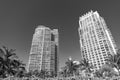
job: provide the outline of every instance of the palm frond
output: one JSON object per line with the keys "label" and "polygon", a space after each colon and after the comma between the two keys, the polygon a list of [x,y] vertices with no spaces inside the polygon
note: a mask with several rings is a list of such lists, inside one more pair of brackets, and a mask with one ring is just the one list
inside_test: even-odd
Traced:
{"label": "palm frond", "polygon": [[4,53],[3,49],[0,48],[0,54],[4,55]]}

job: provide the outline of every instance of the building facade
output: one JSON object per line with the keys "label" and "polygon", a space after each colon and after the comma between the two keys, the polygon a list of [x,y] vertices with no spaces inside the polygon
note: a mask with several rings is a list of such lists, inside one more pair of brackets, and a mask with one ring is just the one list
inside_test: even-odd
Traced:
{"label": "building facade", "polygon": [[103,18],[99,15],[97,11],[94,12],[92,11],[84,15],[79,18],[79,26],[78,30],[80,39],[80,44],[81,54],[82,58],[84,58],[89,61],[89,63],[93,65],[94,66],[94,70],[96,70],[100,69],[102,65],[106,63],[106,59],[107,59],[109,54],[116,54],[116,52],[117,48],[114,40],[112,36],[110,31],[106,25],[106,24]]}
{"label": "building facade", "polygon": [[58,46],[59,48],[58,39],[58,30],[56,29],[51,30],[50,28],[40,25],[41,26],[38,26],[35,30],[35,34],[34,32],[31,48],[29,58],[28,67],[28,71],[41,70],[51,72],[53,73],[54,71],[54,74],[57,74],[58,68]]}

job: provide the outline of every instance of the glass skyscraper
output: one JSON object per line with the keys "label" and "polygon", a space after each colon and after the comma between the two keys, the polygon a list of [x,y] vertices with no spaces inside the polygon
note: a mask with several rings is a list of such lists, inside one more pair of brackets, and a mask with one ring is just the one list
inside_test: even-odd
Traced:
{"label": "glass skyscraper", "polygon": [[96,70],[100,69],[102,65],[106,63],[106,59],[107,59],[109,54],[116,54],[116,50],[117,50],[115,42],[112,36],[110,31],[106,25],[106,24],[103,18],[99,15],[97,11],[94,12],[92,11],[84,15],[79,18],[79,29],[78,29],[80,40],[80,44],[81,54],[82,58],[84,58],[89,61],[89,63],[93,65],[94,66],[94,70]]}
{"label": "glass skyscraper", "polygon": [[50,72],[54,72],[54,74],[57,74],[58,68],[58,63],[59,65],[58,58],[58,46],[59,48],[58,39],[58,30],[56,29],[51,30],[50,28],[40,25],[41,26],[38,26],[35,30],[35,34],[34,32],[31,48],[29,58],[28,67],[28,71],[40,70],[38,71],[42,70]]}

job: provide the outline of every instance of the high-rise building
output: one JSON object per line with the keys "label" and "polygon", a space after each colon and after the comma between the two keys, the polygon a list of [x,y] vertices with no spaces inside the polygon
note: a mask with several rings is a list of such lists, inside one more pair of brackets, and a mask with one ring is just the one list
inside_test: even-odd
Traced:
{"label": "high-rise building", "polygon": [[40,70],[38,71],[42,70],[54,73],[55,74],[57,74],[58,68],[58,46],[59,48],[58,39],[58,30],[56,29],[51,30],[50,28],[40,25],[41,26],[38,26],[35,30],[35,34],[34,32],[31,48],[29,58],[28,67],[28,71],[33,70],[31,71],[38,70]]}
{"label": "high-rise building", "polygon": [[116,50],[117,50],[115,42],[112,36],[110,31],[106,25],[106,24],[103,18],[99,15],[97,11],[93,12],[94,11],[91,11],[79,18],[79,26],[78,33],[79,31],[80,42],[81,54],[82,58],[84,58],[89,61],[89,63],[93,65],[94,66],[94,70],[96,70],[100,69],[102,65],[106,63],[106,59],[107,59],[109,54],[116,54]]}

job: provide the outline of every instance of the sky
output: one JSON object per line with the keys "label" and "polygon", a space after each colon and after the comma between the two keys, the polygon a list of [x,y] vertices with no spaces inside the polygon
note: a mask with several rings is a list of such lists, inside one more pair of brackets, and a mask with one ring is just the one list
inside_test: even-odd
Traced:
{"label": "sky", "polygon": [[34,32],[35,28],[39,25],[43,25],[48,27],[52,29],[58,29],[59,31],[59,54],[58,52],[59,58],[60,66],[63,66],[68,57],[70,57],[70,56],[74,59],[79,61],[81,57],[80,54],[79,36],[78,33],[79,21],[79,17],[88,12],[92,10],[94,11],[98,11],[98,12],[105,20],[107,25],[111,31],[112,34],[119,49],[120,47],[120,1],[118,0],[0,0],[0,45],[4,45],[11,49],[16,49],[16,53],[23,62],[27,63],[29,58],[30,49],[31,47],[32,39]]}

